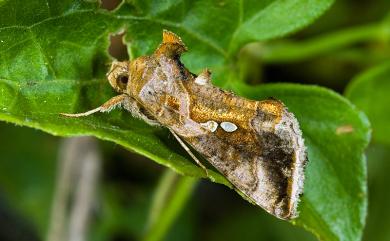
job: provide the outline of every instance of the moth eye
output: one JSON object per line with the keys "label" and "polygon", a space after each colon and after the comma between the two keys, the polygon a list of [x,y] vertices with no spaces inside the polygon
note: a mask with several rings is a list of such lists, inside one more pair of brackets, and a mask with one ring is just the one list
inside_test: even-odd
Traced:
{"label": "moth eye", "polygon": [[118,76],[117,80],[117,84],[120,89],[126,89],[126,88],[128,81],[129,78],[128,75],[122,75]]}
{"label": "moth eye", "polygon": [[127,75],[123,75],[119,77],[119,79],[120,83],[125,84],[129,83],[128,82],[128,76]]}

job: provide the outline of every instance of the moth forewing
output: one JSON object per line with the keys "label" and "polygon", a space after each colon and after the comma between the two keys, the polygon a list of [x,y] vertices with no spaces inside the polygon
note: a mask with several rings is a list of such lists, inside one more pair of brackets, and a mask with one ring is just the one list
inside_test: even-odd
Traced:
{"label": "moth forewing", "polygon": [[[264,175],[270,178],[263,178],[264,183],[260,185],[265,187],[271,185],[271,189],[276,188],[277,192],[277,201],[273,208],[267,200],[265,205],[270,205],[271,210],[273,209],[276,216],[285,219],[290,219],[298,216],[297,207],[300,195],[303,191],[304,173],[304,169],[306,162],[306,151],[298,122],[292,113],[288,112],[287,108],[283,107],[281,114],[275,125],[270,127],[269,122],[266,118],[259,117],[256,121],[253,121],[254,127],[261,140],[262,151],[261,155],[264,164],[260,164],[264,169]],[[264,200],[264,191],[259,188],[258,192],[261,200]]]}
{"label": "moth forewing", "polygon": [[[266,102],[259,102],[253,116],[249,116],[240,123],[239,117],[242,113],[234,111],[236,116],[229,116],[227,111],[222,115],[214,117],[217,123],[221,123],[215,131],[211,130],[206,134],[191,136],[184,136],[183,139],[202,155],[240,191],[255,203],[270,213],[282,219],[290,219],[298,215],[296,210],[304,179],[303,170],[306,159],[304,147],[297,121],[280,102],[271,100]],[[237,123],[237,129],[224,129],[222,123],[233,123],[229,121]],[[182,130],[176,130],[179,136]],[[241,100],[243,104],[245,107],[245,100]],[[192,109],[192,113],[199,110]],[[246,121],[250,124],[245,126]],[[246,112],[244,107],[242,112]]]}
{"label": "moth forewing", "polygon": [[69,116],[76,117],[84,116],[99,111],[104,111],[120,104],[134,115],[152,124],[157,123],[168,128],[181,144],[201,167],[206,169],[195,157],[185,143],[187,143],[228,179],[238,191],[270,213],[281,219],[290,219],[297,216],[297,205],[299,197],[303,190],[304,170],[306,159],[306,153],[301,131],[297,120],[280,101],[272,99],[261,101],[255,101],[246,99],[220,89],[212,85],[210,79],[210,72],[206,69],[197,76],[189,72],[179,60],[180,55],[188,49],[179,37],[171,32],[163,30],[163,41],[153,55],[140,57],[130,62],[114,62],[108,75],[108,79],[113,88],[120,93],[123,99],[115,104],[109,101],[112,105],[104,105],[91,111]]}

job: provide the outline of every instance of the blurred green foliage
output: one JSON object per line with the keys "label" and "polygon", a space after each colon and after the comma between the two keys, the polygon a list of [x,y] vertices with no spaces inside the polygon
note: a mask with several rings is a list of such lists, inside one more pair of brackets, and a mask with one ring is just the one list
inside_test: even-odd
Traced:
{"label": "blurred green foliage", "polygon": [[[207,66],[213,70],[215,83],[250,98],[259,99],[271,96],[282,99],[300,121],[309,150],[309,163],[300,219],[295,222],[307,228],[324,240],[358,240],[361,235],[366,212],[365,160],[362,152],[368,141],[368,124],[363,114],[340,96],[322,88],[281,84],[253,88],[244,83],[277,82],[319,83],[342,93],[347,86],[346,95],[358,108],[366,113],[372,124],[374,144],[368,149],[369,212],[364,240],[389,240],[390,234],[385,227],[390,221],[389,194],[386,185],[390,180],[387,176],[390,138],[388,133],[390,92],[389,65],[384,63],[390,55],[389,41],[390,37],[389,2],[385,0],[369,3],[365,1],[338,1],[315,23],[287,38],[279,38],[309,25],[329,8],[333,1],[265,1],[261,3],[243,1],[243,6],[227,1],[198,1],[193,8],[185,1],[129,1],[113,13],[98,9],[98,5],[84,1],[4,1],[0,2],[0,119],[44,130],[57,135],[91,134],[103,139],[110,140],[146,156],[181,173],[201,177],[202,173],[164,130],[152,128],[120,111],[79,120],[65,120],[57,116],[58,112],[82,111],[98,105],[114,94],[104,79],[109,34],[125,27],[129,53],[132,58],[152,51],[161,39],[161,28],[167,28],[178,33],[188,45],[190,52],[183,57],[184,62],[194,73]],[[91,228],[91,240],[138,240],[164,236],[168,240],[315,240],[313,236],[285,222],[277,220],[241,199],[228,189],[203,182],[199,185],[186,176],[171,186],[174,191],[155,218],[153,230],[148,212],[156,199],[155,188],[163,170],[111,144],[101,142],[101,147],[104,153],[104,172],[99,194],[100,207]],[[0,240],[30,240],[45,239],[55,183],[57,152],[60,139],[35,130],[0,123],[0,225]],[[338,136],[334,130],[345,124],[354,126],[354,133]],[[218,182],[230,185],[215,172],[213,176]],[[246,47],[238,53],[243,44],[254,41],[262,41]]]}
{"label": "blurred green foliage", "polygon": [[378,219],[386,225],[390,222],[390,209],[387,207],[390,200],[390,193],[387,186],[390,181],[388,173],[390,169],[389,161],[390,157],[390,130],[389,126],[390,120],[390,113],[389,109],[390,103],[390,62],[388,61],[385,63],[374,67],[357,76],[348,86],[346,92],[346,96],[351,100],[368,115],[373,126],[373,133],[372,144],[368,151],[369,189],[372,194],[370,197],[371,209],[368,218],[366,233],[365,237],[369,240],[372,237],[376,237],[376,240],[390,240],[390,233],[388,229],[384,229],[378,226]]}

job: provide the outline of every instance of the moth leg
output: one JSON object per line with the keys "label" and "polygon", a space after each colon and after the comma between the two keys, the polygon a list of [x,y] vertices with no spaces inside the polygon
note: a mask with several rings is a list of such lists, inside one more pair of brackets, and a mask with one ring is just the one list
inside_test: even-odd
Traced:
{"label": "moth leg", "polygon": [[207,177],[210,175],[208,175],[208,171],[207,169],[198,159],[191,151],[190,149],[181,139],[173,130],[169,129],[170,131],[180,144],[183,148],[191,157],[205,172]]}
{"label": "moth leg", "polygon": [[157,121],[153,119],[152,115],[148,114],[136,100],[130,97],[124,101],[123,108],[130,112],[133,116],[134,117],[140,119],[144,121],[148,124],[152,126],[161,126]]}
{"label": "moth leg", "polygon": [[76,118],[81,117],[88,116],[97,112],[108,112],[117,107],[123,104],[124,102],[128,97],[126,94],[122,94],[114,97],[110,99],[102,105],[94,109],[90,110],[86,112],[73,114],[67,113],[61,113],[59,114],[68,117],[72,117]]}

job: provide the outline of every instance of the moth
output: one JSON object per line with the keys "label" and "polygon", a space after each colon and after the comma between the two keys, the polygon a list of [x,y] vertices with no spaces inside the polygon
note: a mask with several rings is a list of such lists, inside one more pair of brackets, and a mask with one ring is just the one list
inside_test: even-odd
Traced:
{"label": "moth", "polygon": [[119,94],[109,100],[101,106],[87,112],[75,114],[62,114],[69,117],[78,117],[87,116],[96,112],[107,112],[116,107],[121,107],[151,125],[166,127],[200,167],[207,172],[206,168],[191,151],[194,150],[228,179],[238,191],[271,214],[281,219],[291,219],[297,217],[297,205],[303,190],[304,176],[304,168],[306,161],[306,152],[303,138],[297,119],[287,109],[281,101],[274,99],[269,99],[258,101],[246,99],[212,85],[210,71],[206,69],[198,75],[191,73],[180,61],[180,55],[188,49],[179,37],[171,32],[164,30],[162,42],[152,55],[140,57],[131,61],[118,62],[114,61],[107,75],[110,84]]}

